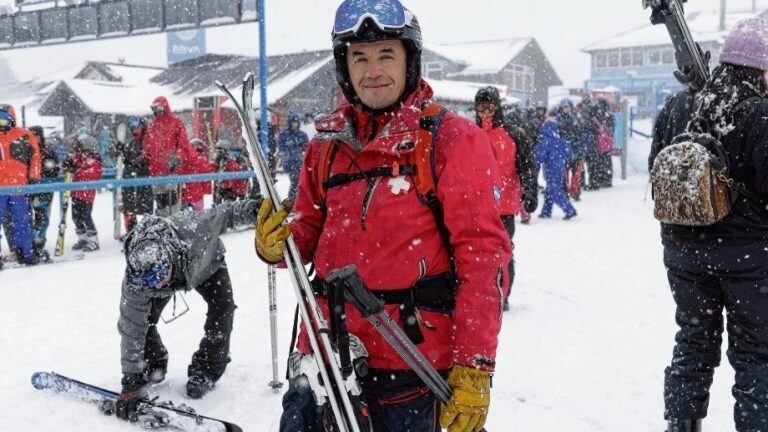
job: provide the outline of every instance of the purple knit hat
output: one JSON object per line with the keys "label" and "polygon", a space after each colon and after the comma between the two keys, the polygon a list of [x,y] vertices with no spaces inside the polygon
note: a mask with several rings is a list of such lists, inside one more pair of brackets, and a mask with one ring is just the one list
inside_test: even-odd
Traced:
{"label": "purple knit hat", "polygon": [[764,19],[755,17],[755,18],[746,19],[739,22],[735,25],[726,39],[720,55],[720,62],[750,67],[763,71],[768,70],[768,21]]}

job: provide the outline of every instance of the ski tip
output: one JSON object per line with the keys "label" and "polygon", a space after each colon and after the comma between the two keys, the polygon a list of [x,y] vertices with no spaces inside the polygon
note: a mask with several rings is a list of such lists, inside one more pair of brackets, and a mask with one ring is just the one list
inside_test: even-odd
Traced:
{"label": "ski tip", "polygon": [[41,390],[45,388],[44,381],[50,376],[50,372],[34,372],[31,377],[31,383],[36,389]]}
{"label": "ski tip", "polygon": [[227,87],[222,83],[222,82],[217,79],[213,81],[215,82],[214,83],[218,88],[223,89]]}
{"label": "ski tip", "polygon": [[247,72],[243,80],[245,82],[251,81],[255,80],[255,75],[253,71],[248,71],[250,72]]}

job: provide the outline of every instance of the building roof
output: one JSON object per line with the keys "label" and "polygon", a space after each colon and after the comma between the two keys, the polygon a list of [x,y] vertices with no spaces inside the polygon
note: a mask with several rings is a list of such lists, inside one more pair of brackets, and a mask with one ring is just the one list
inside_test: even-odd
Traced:
{"label": "building roof", "polygon": [[436,45],[428,44],[424,46],[437,54],[457,62],[465,68],[454,76],[464,76],[486,74],[496,74],[505,68],[526,46],[532,42],[534,38],[509,38],[494,40]]}
{"label": "building roof", "polygon": [[[259,58],[230,55],[207,54],[198,58],[174,64],[150,80],[154,83],[169,87],[177,94],[183,94],[196,96],[205,95],[219,95],[222,93],[214,86],[214,81],[218,80],[232,88],[240,87],[247,72],[255,72],[258,76],[259,66]],[[331,50],[324,50],[272,56],[268,56],[268,83],[274,83],[303,70],[317,66],[319,62],[325,65],[332,56]]]}
{"label": "building roof", "polygon": [[520,102],[519,99],[506,95],[507,90],[506,86],[494,84],[471,82],[461,81],[443,80],[425,79],[432,88],[434,92],[434,98],[442,101],[463,102],[474,103],[475,95],[479,89],[489,86],[494,86],[500,90],[502,104],[515,104]]}
{"label": "building roof", "polygon": [[[590,52],[616,48],[650,46],[661,46],[672,45],[669,35],[664,25],[653,25],[649,23],[597,42],[582,49],[585,52]],[[718,10],[687,12],[686,18],[693,37],[698,42],[709,42],[722,43],[728,31],[719,31],[720,15]],[[726,15],[726,29],[729,29],[737,22],[750,17],[768,15],[768,10],[763,10],[756,13],[749,10],[730,10]]]}
{"label": "building roof", "polygon": [[[196,59],[178,63],[166,69],[160,68],[108,63],[92,62],[80,66],[78,71],[69,70],[39,80],[45,81],[47,86],[40,104],[40,111],[48,115],[63,115],[59,101],[76,99],[84,108],[94,113],[109,114],[150,115],[151,101],[158,96],[165,96],[175,112],[193,110],[195,96],[223,96],[221,92],[213,83],[217,79],[225,83],[235,94],[239,96],[243,78],[248,71],[258,71],[258,59],[232,55],[219,55],[211,54]],[[332,61],[333,57],[329,51],[325,51],[269,57],[268,97],[270,104],[276,102]],[[258,96],[254,98],[254,107],[261,106]]]}

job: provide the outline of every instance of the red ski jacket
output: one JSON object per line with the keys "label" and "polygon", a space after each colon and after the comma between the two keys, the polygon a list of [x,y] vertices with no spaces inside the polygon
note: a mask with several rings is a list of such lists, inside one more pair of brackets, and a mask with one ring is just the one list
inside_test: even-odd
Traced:
{"label": "red ski jacket", "polygon": [[[37,138],[32,132],[24,128],[14,127],[7,131],[0,131],[0,186],[16,186],[29,184],[29,180],[41,180],[42,163]],[[10,113],[15,116],[13,108],[9,108]]]}
{"label": "red ski jacket", "polygon": [[[205,194],[211,194],[211,180],[206,182],[186,183],[183,190],[182,199],[182,203],[195,203],[203,199]],[[189,160],[187,165],[183,169],[184,174],[200,174],[213,173],[217,171],[217,165],[206,157],[202,155],[198,155],[194,158]]]}
{"label": "red ski jacket", "polygon": [[[221,182],[221,189],[231,190],[234,195],[240,197],[245,197],[248,189],[248,181],[244,179],[242,180],[226,180]],[[239,164],[236,158],[230,156],[226,162],[224,172],[234,172],[245,171],[245,168]]]}
{"label": "red ski jacket", "polygon": [[[81,153],[77,153],[73,158],[75,169],[73,181],[93,181],[100,180],[102,176],[102,166],[100,158],[94,155],[87,156]],[[85,201],[89,203],[93,203],[95,199],[96,190],[85,190],[83,191],[73,191],[71,195],[73,199]]]}
{"label": "red ski jacket", "polygon": [[[151,177],[181,174],[181,169],[189,164],[189,160],[194,159],[196,155],[188,140],[186,129],[182,120],[172,114],[170,106],[165,97],[158,97],[153,101],[153,105],[161,105],[165,107],[164,112],[156,117],[147,129],[142,150],[142,156],[147,161]],[[178,163],[174,171],[173,167],[175,157]]]}
{"label": "red ski jacket", "polygon": [[522,208],[521,201],[522,188],[520,176],[517,169],[517,145],[503,126],[493,127],[493,117],[487,117],[482,120],[482,128],[486,133],[490,141],[502,181],[501,197],[499,206],[501,215],[519,215]]}
{"label": "red ski jacket", "polygon": [[[313,262],[318,276],[324,279],[331,270],[354,264],[366,285],[373,291],[407,289],[423,278],[442,274],[450,270],[449,253],[444,246],[433,213],[419,200],[412,178],[404,176],[375,178],[369,183],[362,179],[326,190],[325,212],[316,188],[320,142],[336,140],[340,146],[331,162],[330,174],[353,173],[383,166],[404,165],[420,130],[421,109],[432,96],[432,89],[423,80],[416,91],[394,112],[376,119],[349,104],[317,122],[318,133],[309,145],[303,165],[294,209],[296,216],[291,223],[292,233],[304,260]],[[453,314],[418,309],[419,328],[425,340],[417,346],[436,368],[445,369],[459,363],[492,371],[501,321],[504,289],[507,283],[507,264],[511,257],[510,241],[502,225],[496,199],[501,182],[487,137],[478,127],[460,116],[449,112],[443,117],[435,145],[436,194],[443,208],[445,225],[450,232],[450,242],[457,265],[459,286]],[[407,365],[368,322],[350,304],[346,305],[347,328],[362,341],[368,351],[370,368],[407,370]],[[400,322],[399,305],[385,306],[396,322]],[[308,344],[304,333],[299,341],[299,348],[308,353]],[[327,301],[320,296],[318,300],[327,318]]]}

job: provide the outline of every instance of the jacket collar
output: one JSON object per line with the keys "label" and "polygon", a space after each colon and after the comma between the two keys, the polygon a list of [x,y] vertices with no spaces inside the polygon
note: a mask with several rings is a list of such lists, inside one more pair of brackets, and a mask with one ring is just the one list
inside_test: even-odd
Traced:
{"label": "jacket collar", "polygon": [[[396,109],[391,112],[380,114],[371,120],[371,114],[355,107],[350,104],[345,104],[330,115],[320,118],[316,123],[317,134],[316,138],[321,141],[332,141],[337,140],[345,142],[357,152],[373,152],[399,156],[412,152],[418,139],[422,109],[430,100],[433,94],[431,87],[422,79],[416,90]],[[367,123],[372,121],[376,123],[377,134],[370,142],[363,129]]]}

